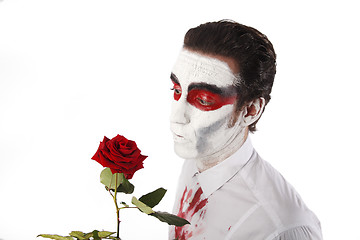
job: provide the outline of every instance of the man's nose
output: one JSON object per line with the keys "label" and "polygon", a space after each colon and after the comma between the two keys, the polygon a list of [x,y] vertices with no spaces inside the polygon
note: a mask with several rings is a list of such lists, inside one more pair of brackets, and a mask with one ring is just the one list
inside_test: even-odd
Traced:
{"label": "man's nose", "polygon": [[189,105],[185,98],[181,98],[177,101],[172,102],[172,106],[170,120],[172,123],[185,124],[189,123],[190,122],[189,113]]}

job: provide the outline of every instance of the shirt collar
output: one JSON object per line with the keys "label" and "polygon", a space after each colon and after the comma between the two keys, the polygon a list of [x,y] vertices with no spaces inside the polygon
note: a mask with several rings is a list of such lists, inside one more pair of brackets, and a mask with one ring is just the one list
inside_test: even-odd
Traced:
{"label": "shirt collar", "polygon": [[208,197],[222,186],[234,176],[249,160],[253,153],[253,148],[249,135],[246,140],[237,152],[236,152],[231,156],[225,160],[221,162],[215,166],[199,174],[195,164],[193,164],[192,168],[195,178],[196,176],[201,187],[206,198]]}

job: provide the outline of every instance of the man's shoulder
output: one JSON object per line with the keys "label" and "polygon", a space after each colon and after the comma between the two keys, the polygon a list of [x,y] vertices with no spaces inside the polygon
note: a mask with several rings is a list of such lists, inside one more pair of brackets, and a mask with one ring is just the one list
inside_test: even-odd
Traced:
{"label": "man's shoulder", "polygon": [[243,188],[245,185],[247,189],[246,193],[251,195],[254,200],[259,207],[259,212],[272,221],[275,225],[294,224],[317,221],[316,217],[308,208],[298,192],[296,190],[271,164],[264,160],[255,152],[249,161],[233,180],[232,186]]}

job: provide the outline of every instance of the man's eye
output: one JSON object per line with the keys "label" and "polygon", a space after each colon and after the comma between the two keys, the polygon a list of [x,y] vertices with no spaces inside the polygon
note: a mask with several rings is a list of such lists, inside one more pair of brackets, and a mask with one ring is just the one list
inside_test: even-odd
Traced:
{"label": "man's eye", "polygon": [[176,84],[174,84],[174,87],[170,90],[174,90],[174,100],[178,101],[180,99],[182,91],[181,92],[181,88],[180,85]]}
{"label": "man's eye", "polygon": [[196,100],[202,105],[204,106],[208,106],[214,104],[212,102],[208,101],[205,100],[201,98],[197,98]]}
{"label": "man's eye", "polygon": [[180,87],[178,86],[176,87],[175,85],[174,87],[169,90],[173,90],[174,92],[174,94],[181,94],[182,92]]}

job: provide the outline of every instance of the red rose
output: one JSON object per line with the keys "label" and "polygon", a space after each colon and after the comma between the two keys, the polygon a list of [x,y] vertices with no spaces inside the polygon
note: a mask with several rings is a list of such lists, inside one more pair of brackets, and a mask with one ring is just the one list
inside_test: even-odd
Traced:
{"label": "red rose", "polygon": [[124,173],[126,179],[131,179],[136,171],[143,168],[143,161],[148,157],[140,154],[141,152],[134,141],[129,140],[124,137],[120,135],[118,135],[110,140],[105,136],[103,141],[101,142],[97,151],[92,158],[94,160],[101,164],[104,167],[109,167],[112,173]]}

